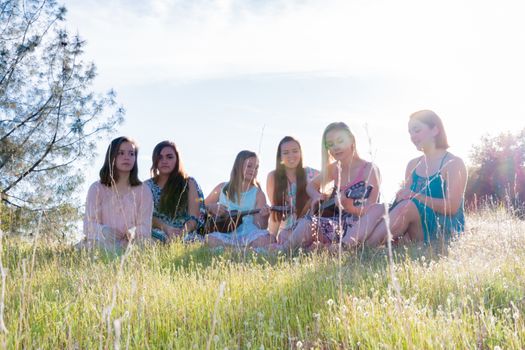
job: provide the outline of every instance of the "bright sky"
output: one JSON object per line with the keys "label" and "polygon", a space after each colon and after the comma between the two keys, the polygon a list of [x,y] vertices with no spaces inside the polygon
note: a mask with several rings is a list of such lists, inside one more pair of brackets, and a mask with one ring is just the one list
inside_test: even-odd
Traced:
{"label": "bright sky", "polygon": [[[302,142],[305,164],[319,169],[322,131],[332,121],[345,121],[357,135],[358,149],[363,157],[376,162],[383,175],[383,200],[390,201],[403,177],[406,163],[418,154],[407,135],[408,114],[420,109],[434,109],[444,121],[452,151],[468,160],[470,149],[485,134],[525,128],[525,23],[522,19],[525,8],[524,1],[444,0],[439,1],[323,0],[184,0],[66,0],[68,29],[74,33],[78,32],[87,42],[85,58],[95,61],[99,73],[95,87],[100,92],[114,87],[127,111],[126,122],[114,136],[127,135],[136,139],[140,146],[140,179],[147,179],[154,145],[165,138],[176,141],[188,172],[198,180],[206,195],[218,183],[228,179],[235,155],[244,148],[260,153],[259,180],[265,185],[267,173],[274,168],[277,143],[284,135],[293,135]],[[103,155],[87,177],[87,183],[95,182]],[[108,139],[101,142],[100,153],[110,144]]]}

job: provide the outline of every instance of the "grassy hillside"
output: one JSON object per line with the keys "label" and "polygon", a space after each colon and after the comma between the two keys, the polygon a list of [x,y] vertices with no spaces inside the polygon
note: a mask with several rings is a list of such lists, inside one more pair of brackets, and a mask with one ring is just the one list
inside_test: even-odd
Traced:
{"label": "grassy hillside", "polygon": [[342,258],[324,253],[298,254],[292,257],[258,255],[251,252],[212,252],[202,246],[175,244],[168,247],[156,246],[130,250],[129,254],[110,256],[100,252],[78,252],[70,247],[53,245],[37,239],[33,244],[4,236],[1,257],[5,275],[3,286],[3,318],[7,332],[0,333],[0,348],[88,348],[267,349],[364,349],[393,348],[424,349],[428,348],[517,349],[525,347],[525,224],[495,211],[469,217],[469,231],[445,252],[440,248],[417,246],[394,248],[391,265],[387,249],[367,250],[343,254]]}

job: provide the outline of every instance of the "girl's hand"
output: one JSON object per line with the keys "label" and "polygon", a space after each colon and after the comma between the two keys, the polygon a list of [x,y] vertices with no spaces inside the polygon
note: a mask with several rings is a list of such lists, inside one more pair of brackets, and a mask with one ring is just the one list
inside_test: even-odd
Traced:
{"label": "girl's hand", "polygon": [[408,200],[414,197],[414,193],[409,189],[403,188],[399,190],[396,195],[396,201]]}
{"label": "girl's hand", "polygon": [[326,194],[317,192],[317,194],[313,197],[311,199],[311,203],[310,208],[312,212],[316,211],[317,210],[320,203],[322,201],[326,200],[329,196]]}
{"label": "girl's hand", "polygon": [[167,235],[169,240],[182,236],[183,234],[183,229],[181,228],[177,228],[169,226],[168,226],[165,231]]}
{"label": "girl's hand", "polygon": [[[355,200],[351,198],[346,198],[346,196],[341,196],[341,202],[342,208],[339,208],[348,212],[349,213],[355,213],[355,212],[360,210],[358,206],[357,208],[354,203],[355,203]],[[337,200],[336,203],[338,204]]]}
{"label": "girl's hand", "polygon": [[136,227],[132,227],[124,231],[123,236],[123,238],[129,242],[133,239],[135,238],[136,234],[135,229],[136,231]]}
{"label": "girl's hand", "polygon": [[264,205],[266,206],[260,208],[260,210],[259,215],[264,216],[262,217],[269,216],[270,212],[270,207],[268,205]]}
{"label": "girl's hand", "polygon": [[207,210],[213,214],[213,215],[220,216],[224,216],[228,214],[228,212],[227,207],[217,202],[208,206],[207,205]]}

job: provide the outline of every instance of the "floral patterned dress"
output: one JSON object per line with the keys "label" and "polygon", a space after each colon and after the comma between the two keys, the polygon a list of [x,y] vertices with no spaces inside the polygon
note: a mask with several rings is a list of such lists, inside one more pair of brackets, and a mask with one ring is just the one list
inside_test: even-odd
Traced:
{"label": "floral patterned dress", "polygon": [[[287,213],[284,220],[282,220],[279,227],[279,231],[292,229],[296,226],[297,220],[297,214],[294,209],[291,213]],[[288,190],[287,195],[288,201],[287,201],[291,208],[296,208],[297,184],[295,183],[288,183]],[[305,167],[304,170],[305,170],[307,183],[309,182],[318,175],[319,175],[319,171],[315,169],[309,167]]]}
{"label": "floral patterned dress", "polygon": [[[202,190],[194,178],[188,177],[187,182],[193,182],[197,190],[199,205],[199,213],[198,217],[189,214],[187,211],[178,213],[177,217],[171,217],[158,211],[162,190],[152,178],[144,182],[150,188],[153,198],[154,207],[153,210],[153,217],[157,218],[167,224],[176,228],[183,228],[187,222],[193,220],[197,223],[195,230],[186,234],[183,238],[184,242],[202,241],[204,238],[201,233],[203,227],[205,222],[206,212]],[[161,241],[162,242],[166,242],[168,237],[165,232],[157,228],[152,228],[152,237]]]}
{"label": "floral patterned dress", "polygon": [[[358,221],[359,217],[351,214],[343,210],[340,214],[336,213],[334,217],[324,217],[316,215],[307,215],[307,219],[311,220],[314,236],[316,236],[323,241],[331,243],[338,243],[341,237],[346,233],[347,229]],[[335,186],[332,191],[331,197],[334,197],[339,192],[346,192],[347,189],[358,182],[365,180],[364,176],[364,171],[369,163],[365,163],[359,171],[355,179],[339,189]],[[364,201],[354,201],[354,206],[364,206]]]}

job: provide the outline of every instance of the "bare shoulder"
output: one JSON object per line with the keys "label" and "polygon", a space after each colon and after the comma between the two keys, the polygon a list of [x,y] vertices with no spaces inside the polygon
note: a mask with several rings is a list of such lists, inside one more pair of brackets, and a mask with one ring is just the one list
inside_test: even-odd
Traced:
{"label": "bare shoulder", "polygon": [[444,164],[443,165],[443,170],[446,171],[456,171],[465,170],[466,166],[462,158],[453,154],[449,152],[446,160]]}
{"label": "bare shoulder", "polygon": [[275,179],[275,170],[273,170],[269,172],[267,176],[267,182],[274,181]]}
{"label": "bare shoulder", "polygon": [[256,197],[256,201],[257,203],[266,204],[266,196],[263,191],[260,187],[257,187]]}
{"label": "bare shoulder", "polygon": [[379,169],[377,165],[375,163],[371,162],[367,162],[366,168],[367,172],[372,173],[378,174],[379,176]]}
{"label": "bare shoulder", "polygon": [[198,185],[196,180],[192,177],[188,177],[187,184],[188,182],[189,190],[192,192],[197,192]]}
{"label": "bare shoulder", "polygon": [[218,200],[220,192],[225,184],[227,183],[225,182],[221,182],[213,188],[206,199],[207,200],[213,199],[214,201],[217,200]]}
{"label": "bare shoulder", "polygon": [[366,170],[367,177],[369,181],[378,185],[382,182],[381,174],[379,169],[377,165],[376,164],[372,162],[368,162]]}
{"label": "bare shoulder", "polygon": [[407,163],[407,169],[414,169],[417,165],[421,159],[421,157],[417,157],[412,159]]}
{"label": "bare shoulder", "polygon": [[227,182],[222,182],[217,185],[216,185],[212,191],[212,193],[217,192],[217,193],[221,191],[221,190],[224,186],[226,183]]}
{"label": "bare shoulder", "polygon": [[224,187],[225,182],[222,182],[215,186],[211,192],[209,193],[207,197],[205,197],[205,204],[208,205],[215,203],[219,200],[220,194],[220,190],[221,192],[223,185]]}
{"label": "bare shoulder", "polygon": [[263,190],[261,188],[257,187],[257,191],[256,196],[258,197],[262,197],[266,198],[266,197]]}

